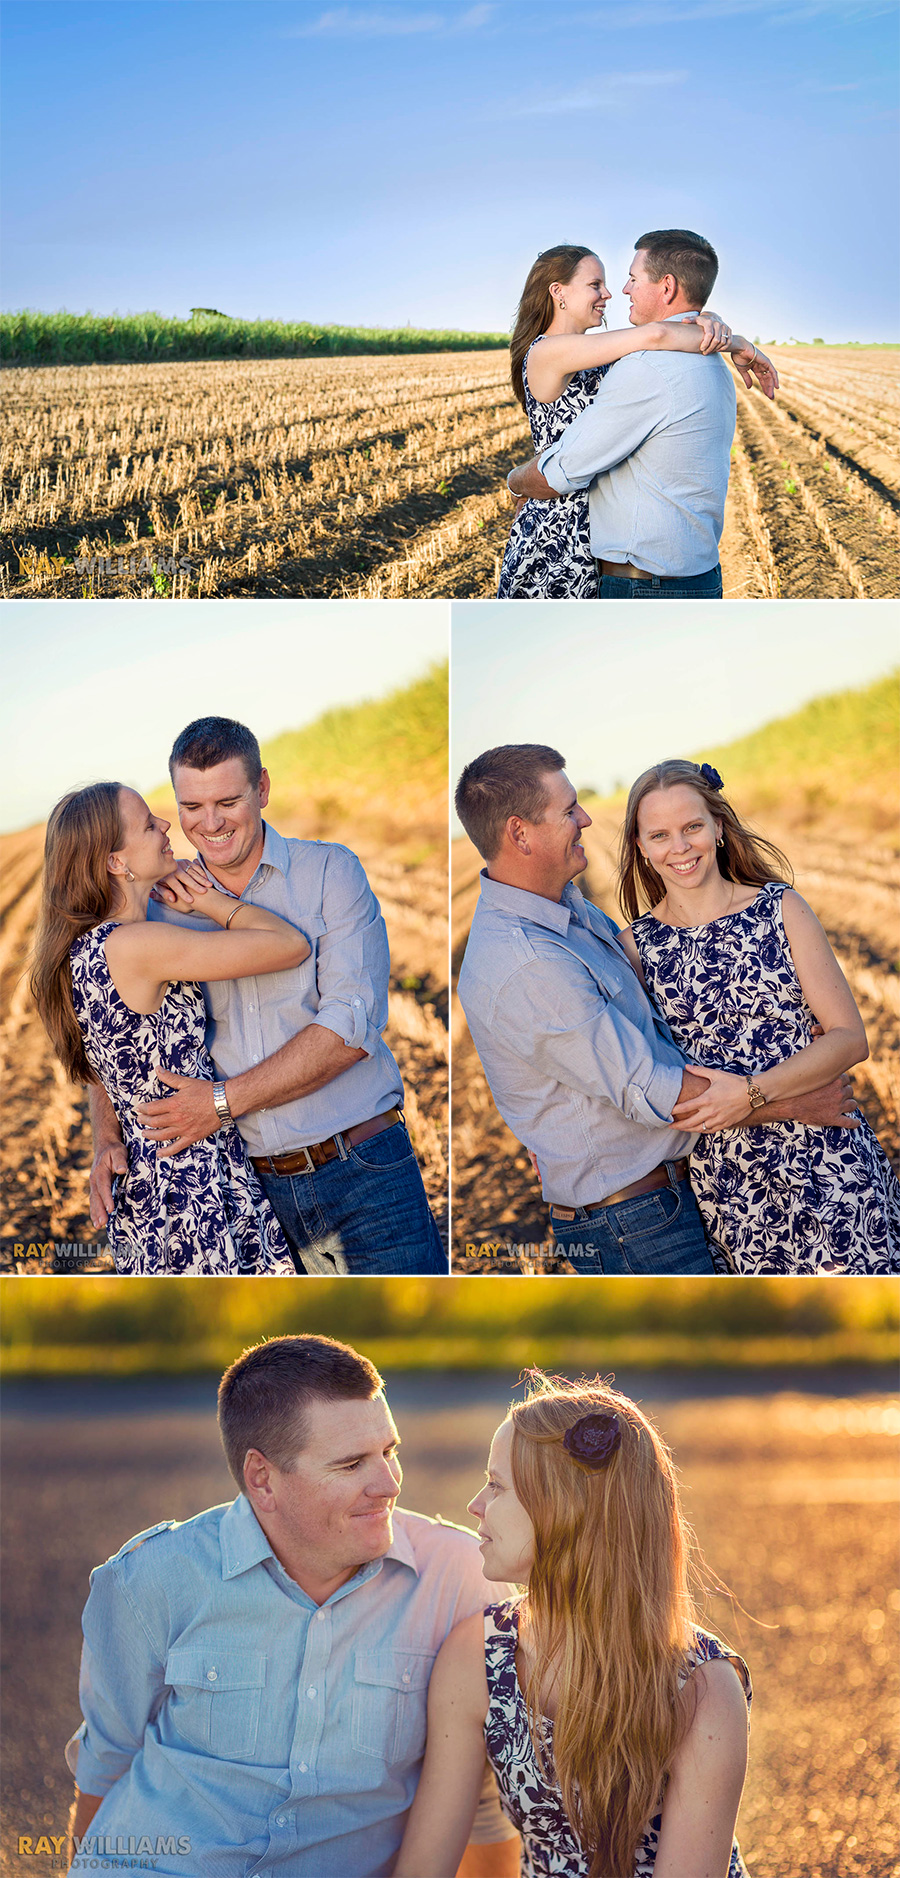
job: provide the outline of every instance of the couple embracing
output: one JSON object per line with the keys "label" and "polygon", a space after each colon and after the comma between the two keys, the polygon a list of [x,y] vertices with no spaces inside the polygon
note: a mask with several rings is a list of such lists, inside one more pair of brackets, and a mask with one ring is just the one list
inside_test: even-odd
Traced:
{"label": "couple embracing", "polygon": [[900,1270],[900,1188],[878,1141],[852,1099],[847,1071],[869,1054],[862,1018],[817,917],[793,887],[786,857],[742,821],[712,766],[678,759],[658,763],[631,786],[621,839],[617,895],[631,923],[624,933],[573,884],[589,865],[581,837],[590,822],[555,748],[528,744],[489,749],[465,768],[455,796],[461,823],[486,863],[459,981],[460,999],[497,1108],[534,1158],[559,1248],[579,1272],[881,1273]]}
{"label": "couple embracing", "polygon": [[690,230],[654,230],[640,237],[624,292],[630,303],[630,329],[600,332],[610,295],[602,262],[591,249],[568,244],[539,254],[525,284],[511,343],[511,374],[514,393],[528,415],[536,457],[509,473],[508,487],[519,503],[501,571],[498,598],[719,598],[723,594],[719,555],[736,411],[734,382],[719,353],[727,351],[748,390],[756,379],[765,396],[773,397],[779,380],[771,361],[712,312],[703,312],[717,276],[718,260],[711,243]]}
{"label": "couple embracing", "polygon": [[340,844],[284,838],[263,819],[271,785],[252,731],[230,718],[207,717],[188,725],[173,746],[169,767],[182,829],[197,851],[193,863],[176,865],[165,821],[132,788],[106,781],[75,791],[56,805],[47,828],[42,904],[31,983],[40,1014],[70,1081],[88,1084],[95,1146],[91,1185],[93,1224],[107,1224],[117,1273],[234,1275],[445,1272],[447,1263],[403,1118],[403,1089],[398,1067],[384,1040],[390,964],[385,923],[358,858]]}
{"label": "couple embracing", "polygon": [[347,1345],[310,1335],[277,1337],[246,1351],[225,1373],[219,1391],[219,1428],[238,1498],[181,1523],[163,1519],[94,1571],[83,1623],[82,1724],[66,1748],[76,1787],[72,1873],[89,1870],[98,1850],[111,1871],[130,1867],[126,1849],[151,1849],[161,1878],[208,1872],[211,1878],[512,1878],[554,1873],[560,1878],[747,1878],[734,1831],[747,1757],[748,1669],[729,1647],[698,1627],[688,1589],[691,1546],[670,1453],[638,1405],[596,1378],[576,1384],[531,1373],[528,1399],[515,1402],[493,1436],[484,1485],[468,1506],[479,1535],[399,1508],[399,1438],[377,1369]]}

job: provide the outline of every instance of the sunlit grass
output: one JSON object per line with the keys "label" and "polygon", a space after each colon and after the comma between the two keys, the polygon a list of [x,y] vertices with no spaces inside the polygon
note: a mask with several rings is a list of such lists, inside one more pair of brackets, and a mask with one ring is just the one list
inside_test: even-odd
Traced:
{"label": "sunlit grass", "polygon": [[63,364],[231,358],[308,357],[508,348],[509,334],[402,329],[371,329],[271,320],[252,321],[221,316],[203,316],[180,321],[153,311],[122,316],[24,310],[0,315],[0,359],[19,364]]}

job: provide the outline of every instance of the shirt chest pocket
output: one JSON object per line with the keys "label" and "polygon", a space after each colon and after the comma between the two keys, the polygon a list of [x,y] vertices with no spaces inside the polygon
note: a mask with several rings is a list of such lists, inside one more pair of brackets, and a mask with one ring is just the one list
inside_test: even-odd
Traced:
{"label": "shirt chest pocket", "polygon": [[166,1680],[171,1690],[167,1708],[174,1730],[189,1746],[221,1758],[239,1760],[252,1758],[256,1750],[262,1694],[266,1681],[266,1656],[260,1653],[181,1648],[171,1651],[166,1663]]}
{"label": "shirt chest pocket", "polygon": [[208,982],[203,988],[209,1017],[217,1023],[230,1017],[235,1021],[233,1014],[246,1009],[246,1021],[252,1028],[254,1013],[250,1008],[260,995],[271,1020],[282,1010],[295,1015],[294,1029],[299,1028],[303,1004],[316,999],[318,945],[326,927],[322,916],[295,909],[283,914],[306,937],[311,949],[309,957],[298,966],[285,971],[262,975],[257,992],[232,980]]}
{"label": "shirt chest pocket", "polygon": [[351,1726],[353,1746],[361,1753],[391,1764],[419,1760],[424,1752],[426,1728],[427,1690],[435,1654],[387,1650],[356,1653]]}

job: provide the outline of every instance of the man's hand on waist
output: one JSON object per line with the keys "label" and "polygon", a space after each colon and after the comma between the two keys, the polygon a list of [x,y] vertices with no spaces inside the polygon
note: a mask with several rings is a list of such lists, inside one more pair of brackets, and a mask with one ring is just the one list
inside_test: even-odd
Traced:
{"label": "man's hand on waist", "polygon": [[558,493],[546,479],[537,467],[538,459],[535,455],[527,464],[517,466],[507,476],[507,486],[511,494],[517,498],[531,498],[541,500],[558,500]]}

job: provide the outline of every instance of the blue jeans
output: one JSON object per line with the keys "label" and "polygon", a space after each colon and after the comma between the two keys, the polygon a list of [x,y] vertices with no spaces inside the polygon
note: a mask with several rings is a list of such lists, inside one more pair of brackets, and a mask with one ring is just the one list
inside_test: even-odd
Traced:
{"label": "blue jeans", "polygon": [[576,1209],[574,1221],[551,1218],[553,1234],[562,1255],[570,1260],[580,1274],[713,1274],[714,1268],[697,1205],[688,1179],[682,1179],[675,1187],[665,1186],[589,1213],[583,1208]]}
{"label": "blue jeans", "polygon": [[719,564],[714,568],[698,576],[681,578],[652,576],[645,581],[603,574],[600,580],[600,595],[601,599],[612,598],[668,599],[677,598],[710,598],[721,599],[723,590],[721,568]]}
{"label": "blue jeans", "polygon": [[282,1176],[258,1167],[256,1172],[293,1253],[299,1271],[308,1275],[447,1274],[448,1260],[428,1204],[420,1172],[406,1128],[399,1123],[346,1150],[344,1155],[309,1173]]}

